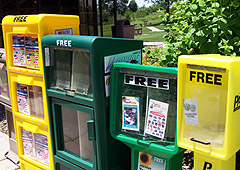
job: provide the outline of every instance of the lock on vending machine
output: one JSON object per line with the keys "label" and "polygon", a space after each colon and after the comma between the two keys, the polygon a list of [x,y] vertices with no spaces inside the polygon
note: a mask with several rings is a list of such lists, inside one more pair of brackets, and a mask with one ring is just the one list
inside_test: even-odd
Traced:
{"label": "lock on vending machine", "polygon": [[154,170],[171,170],[181,169],[184,150],[179,148],[177,145],[176,133],[177,99],[177,68],[168,68],[148,66],[140,65],[140,66],[127,63],[117,63],[113,65],[111,72],[110,121],[110,129],[111,135],[131,148],[132,159],[131,160],[131,170],[138,170],[147,168]]}

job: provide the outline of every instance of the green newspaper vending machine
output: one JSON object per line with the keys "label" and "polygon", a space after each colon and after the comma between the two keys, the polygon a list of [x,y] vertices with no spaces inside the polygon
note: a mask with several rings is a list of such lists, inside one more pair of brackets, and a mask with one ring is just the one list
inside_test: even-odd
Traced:
{"label": "green newspaper vending machine", "polygon": [[111,72],[110,123],[110,131],[112,136],[126,144],[131,148],[131,170],[177,170],[181,169],[184,150],[177,147],[176,130],[177,102],[177,68],[168,68],[129,64],[130,63],[117,63],[113,65]]}
{"label": "green newspaper vending machine", "polygon": [[144,43],[140,40],[133,40],[87,36],[57,35],[48,35],[43,37],[42,42],[45,65],[46,86],[48,99],[49,111],[49,116],[52,120],[51,131],[52,140],[55,140],[54,145],[54,154],[55,169],[75,169],[73,170],[81,169],[108,170],[112,169],[117,170],[129,169],[130,161],[130,150],[125,145],[111,137],[109,129],[109,110],[110,80],[110,69],[113,63],[118,62],[129,62],[137,64],[141,64],[141,50]]}

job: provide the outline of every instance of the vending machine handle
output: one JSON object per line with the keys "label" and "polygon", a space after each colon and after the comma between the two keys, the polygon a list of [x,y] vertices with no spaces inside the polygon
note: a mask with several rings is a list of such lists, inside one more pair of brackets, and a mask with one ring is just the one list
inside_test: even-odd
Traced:
{"label": "vending machine handle", "polygon": [[94,120],[88,120],[87,122],[88,136],[88,140],[91,141],[95,141],[96,140],[95,135],[95,125]]}
{"label": "vending machine handle", "polygon": [[192,138],[189,140],[196,142],[206,145],[210,145],[212,143],[208,142],[204,142],[197,140],[193,138]]}

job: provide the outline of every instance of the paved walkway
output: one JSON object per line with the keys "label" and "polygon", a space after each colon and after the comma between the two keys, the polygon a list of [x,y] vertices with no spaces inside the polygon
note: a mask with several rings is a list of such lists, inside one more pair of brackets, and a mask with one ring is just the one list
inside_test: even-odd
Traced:
{"label": "paved walkway", "polygon": [[11,161],[4,156],[7,151],[9,151],[9,139],[8,135],[4,134],[5,133],[0,132],[0,170],[19,170],[21,169],[17,166]]}
{"label": "paved walkway", "polygon": [[151,26],[147,26],[147,28],[151,30],[151,31],[162,32],[165,30],[161,30],[155,27]]}

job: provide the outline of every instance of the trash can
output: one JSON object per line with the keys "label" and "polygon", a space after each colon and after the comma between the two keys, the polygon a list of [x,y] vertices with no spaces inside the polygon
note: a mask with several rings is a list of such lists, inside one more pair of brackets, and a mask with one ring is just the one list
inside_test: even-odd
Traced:
{"label": "trash can", "polygon": [[130,25],[130,23],[129,19],[118,19],[115,26],[112,27],[113,37],[120,38],[125,38],[134,39],[134,25]]}

